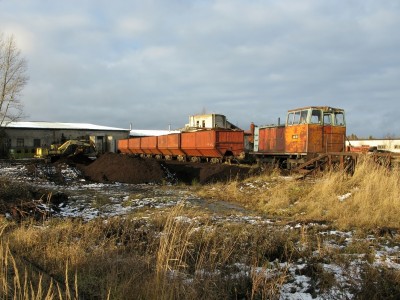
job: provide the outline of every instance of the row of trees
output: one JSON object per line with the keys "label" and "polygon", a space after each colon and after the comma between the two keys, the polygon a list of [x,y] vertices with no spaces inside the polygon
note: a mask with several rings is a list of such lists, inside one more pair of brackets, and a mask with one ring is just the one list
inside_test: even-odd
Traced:
{"label": "row of trees", "polygon": [[27,61],[21,56],[21,52],[17,46],[14,36],[6,36],[0,32],[0,130],[6,126],[9,122],[18,120],[22,117],[23,109],[20,99],[22,91],[28,80],[27,71]]}

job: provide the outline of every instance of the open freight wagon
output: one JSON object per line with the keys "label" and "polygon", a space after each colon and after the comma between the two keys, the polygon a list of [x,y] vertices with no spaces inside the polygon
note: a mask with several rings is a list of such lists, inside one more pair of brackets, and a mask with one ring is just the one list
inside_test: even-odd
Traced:
{"label": "open freight wagon", "polygon": [[175,159],[183,161],[188,161],[199,162],[202,160],[213,162],[221,162],[225,160],[239,159],[243,159],[245,154],[244,143],[244,132],[241,130],[217,129],[203,130],[170,134],[160,136],[132,138],[120,140],[118,145],[120,152],[128,154],[134,154],[142,156],[169,159]]}

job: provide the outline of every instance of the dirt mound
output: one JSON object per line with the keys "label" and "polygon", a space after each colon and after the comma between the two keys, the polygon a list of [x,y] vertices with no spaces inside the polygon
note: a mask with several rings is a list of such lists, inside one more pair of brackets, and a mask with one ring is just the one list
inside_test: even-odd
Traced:
{"label": "dirt mound", "polygon": [[236,165],[218,164],[200,163],[183,163],[172,161],[167,162],[162,163],[169,171],[178,181],[183,182],[189,184],[197,182],[202,184],[220,181],[228,181],[232,179],[242,179],[249,175],[254,170],[249,167],[245,167]]}
{"label": "dirt mound", "polygon": [[74,155],[68,157],[62,156],[53,163],[58,164],[66,163],[70,165],[88,165],[92,163],[94,161],[91,158],[81,153],[80,154]]}
{"label": "dirt mound", "polygon": [[77,164],[77,166],[90,181],[103,182],[142,183],[158,183],[164,180],[169,181],[174,183],[181,182],[188,184],[198,183],[202,184],[220,181],[227,181],[233,179],[242,179],[249,175],[254,169],[237,165],[198,163],[186,163],[175,161],[158,161],[154,159],[133,157],[128,155],[111,153],[107,153],[100,156],[97,160],[86,166]]}
{"label": "dirt mound", "polygon": [[80,167],[86,177],[92,181],[101,182],[111,182],[134,183],[156,183],[161,182],[164,176],[164,173],[161,167],[157,161],[150,159],[145,159],[112,153],[105,153],[89,165]]}

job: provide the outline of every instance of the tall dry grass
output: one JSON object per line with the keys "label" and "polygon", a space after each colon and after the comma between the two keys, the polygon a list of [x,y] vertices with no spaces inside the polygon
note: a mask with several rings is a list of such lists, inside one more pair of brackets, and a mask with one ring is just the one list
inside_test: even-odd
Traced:
{"label": "tall dry grass", "polygon": [[[35,224],[27,224],[13,228],[8,237],[14,253],[25,257],[39,266],[47,273],[52,275],[58,282],[63,282],[77,274],[80,295],[89,299],[95,298],[106,299],[112,295],[114,299],[125,299],[135,288],[139,289],[151,275],[149,271],[155,246],[153,232],[142,223],[115,218],[107,221],[101,220],[95,220],[87,223],[80,220],[51,220],[43,226],[35,226]],[[65,272],[65,264],[69,265],[68,272]]]}
{"label": "tall dry grass", "polygon": [[[156,254],[156,267],[154,281],[150,283],[153,287],[144,298],[157,299],[228,299],[245,297],[251,299],[266,298],[273,299],[278,297],[280,288],[283,283],[284,275],[280,274],[274,277],[265,276],[270,267],[267,262],[276,258],[285,259],[289,257],[292,250],[287,247],[287,235],[280,232],[271,233],[256,227],[236,224],[227,224],[223,226],[217,226],[206,223],[200,226],[197,222],[187,218],[183,206],[178,206],[169,213],[160,236],[159,248]],[[264,266],[264,272],[252,272],[251,270]],[[240,266],[244,266],[242,271]]]}
{"label": "tall dry grass", "polygon": [[327,172],[321,177],[315,179],[297,180],[293,178],[280,176],[275,173],[264,174],[247,179],[243,181],[234,180],[227,183],[220,183],[203,187],[199,192],[199,196],[237,202],[249,208],[264,212],[272,216],[285,217],[291,220],[306,221],[319,221],[330,222],[342,229],[356,227],[366,229],[370,229],[382,227],[400,228],[400,221],[398,217],[400,212],[400,172],[398,168],[390,170],[377,164],[368,157],[364,157],[358,163],[354,175],[350,177],[345,173],[338,171]]}
{"label": "tall dry grass", "polygon": [[341,228],[361,228],[368,229],[388,227],[391,228],[400,228],[400,219],[398,218],[400,211],[400,171],[396,168],[390,170],[377,164],[368,157],[364,157],[357,165],[354,175],[351,177],[345,176],[341,173],[337,172],[332,172],[328,174],[320,180],[316,181],[310,192],[301,199],[296,207],[297,211],[305,218],[312,219],[319,219],[333,222]]}
{"label": "tall dry grass", "polygon": [[[267,298],[273,299],[278,297],[280,288],[285,278],[284,270],[272,276],[270,261],[288,261],[295,251],[287,233],[279,230],[270,230],[250,224],[229,223],[217,225],[210,223],[211,216],[201,214],[200,218],[181,205],[166,212],[156,214],[150,219],[113,218],[106,221],[100,220],[85,222],[77,220],[51,221],[43,226],[32,224],[26,224],[12,228],[7,234],[13,252],[33,262],[58,282],[66,282],[76,274],[76,285],[80,296],[90,299],[94,298],[107,299],[197,299]],[[64,270],[67,262],[68,269]]]}
{"label": "tall dry grass", "polygon": [[8,224],[2,223],[0,231],[0,299],[26,300],[39,299],[51,300],[56,299],[64,299],[68,300],[75,299],[79,299],[78,287],[76,277],[71,288],[68,275],[68,266],[65,266],[66,281],[61,284],[50,275],[39,270],[36,264],[33,264],[21,257],[14,255],[10,248],[9,242],[3,240],[3,234]]}
{"label": "tall dry grass", "polygon": [[[7,291],[9,296],[17,295],[16,299],[215,299],[279,299],[283,284],[293,280],[288,269],[294,261],[305,266],[297,271],[309,277],[312,282],[312,294],[321,291],[329,293],[333,287],[340,288],[331,272],[326,271],[323,265],[334,261],[345,269],[353,266],[350,253],[361,254],[372,250],[369,243],[360,244],[356,241],[343,249],[330,246],[330,239],[325,243],[324,236],[305,226],[298,229],[275,225],[234,222],[212,223],[212,215],[198,214],[182,205],[157,213],[148,219],[138,219],[133,216],[117,217],[106,220],[95,220],[88,222],[76,220],[50,221],[38,226],[32,223],[9,226],[2,239],[0,255],[0,278],[3,290]],[[399,296],[398,272],[384,270],[389,284],[381,287],[376,284],[379,274],[375,269],[367,268],[361,276],[375,276],[362,282],[358,280],[352,288],[358,293],[365,293],[372,288],[380,295],[386,295],[393,291]],[[25,262],[34,262],[43,275],[32,276],[33,272],[20,272],[23,268],[16,258],[13,263],[12,257],[23,258]],[[373,253],[368,255],[373,263]],[[46,279],[44,275],[51,277],[53,281]]]}

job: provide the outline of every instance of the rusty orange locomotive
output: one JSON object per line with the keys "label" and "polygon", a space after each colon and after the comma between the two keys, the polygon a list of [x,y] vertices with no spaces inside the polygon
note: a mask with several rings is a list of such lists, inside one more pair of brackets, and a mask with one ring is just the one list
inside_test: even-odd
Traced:
{"label": "rusty orange locomotive", "polygon": [[[340,153],[345,151],[346,132],[345,113],[343,109],[321,106],[309,106],[288,111],[285,124],[259,126],[251,125],[250,131],[246,131],[236,128],[226,128],[225,123],[215,123],[209,128],[205,128],[205,121],[196,121],[195,125],[180,132],[165,135],[141,137],[134,137],[118,141],[118,148],[121,153],[131,154],[162,159],[198,162],[207,161],[215,163],[234,160],[242,161],[247,159],[268,162],[272,162],[289,169],[302,164],[326,153]],[[222,115],[213,115],[213,120]]]}

